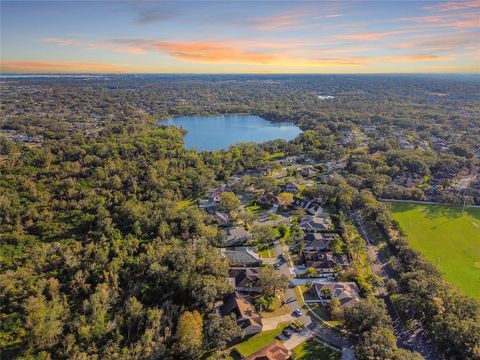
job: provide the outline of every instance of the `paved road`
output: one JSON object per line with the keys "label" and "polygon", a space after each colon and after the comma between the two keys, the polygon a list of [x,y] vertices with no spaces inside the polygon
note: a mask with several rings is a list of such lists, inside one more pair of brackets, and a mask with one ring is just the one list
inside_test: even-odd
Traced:
{"label": "paved road", "polygon": [[[349,338],[329,329],[322,325],[312,320],[310,316],[303,313],[306,311],[302,310],[302,314],[299,319],[313,335],[323,342],[330,344],[339,349],[352,349],[356,343],[354,339]],[[285,301],[289,308],[292,312],[296,309],[302,308],[294,288],[288,288],[285,292]],[[277,257],[284,252],[287,254],[289,248],[282,247],[279,241],[274,242],[274,249],[275,257]],[[277,270],[291,278],[292,273],[286,261]]]}
{"label": "paved road", "polygon": [[353,218],[356,227],[360,235],[366,242],[369,255],[373,262],[372,267],[373,272],[382,279],[385,285],[379,288],[380,297],[384,300],[389,314],[392,320],[393,327],[397,340],[397,346],[401,348],[418,352],[427,360],[436,360],[440,358],[420,329],[410,332],[404,325],[393,306],[385,286],[389,279],[394,278],[394,274],[388,263],[388,259],[379,249],[375,244],[374,240],[365,229],[360,217],[357,213]]}

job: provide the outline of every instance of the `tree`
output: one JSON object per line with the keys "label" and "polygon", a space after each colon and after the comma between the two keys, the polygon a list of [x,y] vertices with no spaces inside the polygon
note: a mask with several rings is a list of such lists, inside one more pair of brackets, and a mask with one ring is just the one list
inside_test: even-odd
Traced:
{"label": "tree", "polygon": [[287,288],[289,283],[289,278],[285,275],[277,271],[270,267],[265,267],[260,270],[258,285],[261,293],[267,296],[274,297],[278,290],[283,290]]}
{"label": "tree", "polygon": [[230,192],[224,192],[220,195],[219,208],[224,211],[229,212],[236,210],[240,205],[240,201],[236,196],[236,195]]}
{"label": "tree", "polygon": [[235,315],[233,314],[223,317],[216,313],[213,313],[208,316],[207,324],[205,330],[205,334],[210,348],[214,348],[224,350],[231,341],[238,338],[242,335],[242,329],[238,326]]}
{"label": "tree", "polygon": [[196,358],[198,355],[202,347],[203,335],[203,322],[200,313],[196,310],[192,312],[186,311],[181,314],[177,325],[176,336],[177,340],[176,345],[179,352],[190,358]]}
{"label": "tree", "polygon": [[288,192],[283,192],[278,195],[279,201],[279,203],[283,206],[281,207],[287,208],[293,201],[293,194],[292,194]]}
{"label": "tree", "polygon": [[373,298],[361,300],[353,306],[345,309],[345,316],[346,324],[353,332],[360,333],[367,331],[378,326],[390,326],[391,322],[390,318],[386,312],[386,308],[384,303],[382,300]]}
{"label": "tree", "polygon": [[272,242],[276,239],[277,235],[275,230],[272,226],[265,224],[254,225],[252,232],[253,237],[256,242],[260,244],[268,244]]}
{"label": "tree", "polygon": [[30,296],[25,303],[25,312],[26,326],[29,332],[28,340],[30,347],[36,350],[46,350],[57,344],[60,339],[63,332],[64,320],[66,316],[66,311],[64,306],[58,298],[55,298],[49,301],[42,295],[36,297]]}
{"label": "tree", "polygon": [[237,216],[239,220],[243,221],[243,222],[247,227],[256,219],[256,215],[252,211],[247,208],[242,211],[239,212]]}
{"label": "tree", "polygon": [[344,318],[344,311],[338,298],[334,298],[329,302],[328,307],[331,315],[334,319],[339,320],[343,320]]}
{"label": "tree", "polygon": [[362,339],[359,345],[355,348],[355,352],[359,360],[384,359],[393,359],[397,349],[396,340],[394,333],[390,328],[376,326],[362,334]]}
{"label": "tree", "polygon": [[312,267],[308,267],[306,270],[307,275],[310,276],[314,276],[318,274],[318,273],[315,268]]}

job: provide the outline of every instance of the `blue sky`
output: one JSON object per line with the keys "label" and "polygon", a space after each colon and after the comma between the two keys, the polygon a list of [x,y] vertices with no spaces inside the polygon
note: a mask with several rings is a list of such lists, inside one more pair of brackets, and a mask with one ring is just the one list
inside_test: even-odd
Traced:
{"label": "blue sky", "polygon": [[479,72],[480,1],[471,1],[424,2],[412,1],[319,1],[300,2],[248,1],[196,2],[140,1],[53,1],[1,1],[1,72],[48,72],[167,73],[374,73]]}

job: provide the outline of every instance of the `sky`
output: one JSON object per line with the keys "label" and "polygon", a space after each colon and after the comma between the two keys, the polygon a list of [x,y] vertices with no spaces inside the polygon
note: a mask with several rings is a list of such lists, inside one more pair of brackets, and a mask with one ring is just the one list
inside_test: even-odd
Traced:
{"label": "sky", "polygon": [[1,1],[0,68],[1,73],[480,73],[480,0],[466,1],[304,1],[140,1]]}

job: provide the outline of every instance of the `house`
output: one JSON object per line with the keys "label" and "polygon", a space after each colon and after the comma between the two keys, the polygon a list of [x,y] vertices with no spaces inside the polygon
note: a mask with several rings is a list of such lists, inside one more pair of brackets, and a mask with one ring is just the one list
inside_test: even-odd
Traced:
{"label": "house", "polygon": [[312,250],[304,250],[303,253],[303,257],[307,268],[314,268],[318,273],[323,274],[331,274],[335,273],[338,267],[345,267],[349,265],[349,261],[346,255],[329,252],[324,252]]}
{"label": "house", "polygon": [[261,264],[260,256],[257,253],[255,248],[245,247],[236,247],[234,248],[224,248],[220,249],[220,254],[225,257],[228,261],[231,267],[241,266],[239,267],[257,266]]}
{"label": "house", "polygon": [[248,293],[257,292],[260,290],[257,286],[258,281],[260,272],[259,268],[229,268],[228,282],[239,292],[243,292]]}
{"label": "house", "polygon": [[299,171],[300,175],[306,178],[312,178],[317,176],[320,172],[312,167],[308,166],[303,168]]}
{"label": "house", "polygon": [[296,183],[289,181],[291,182],[288,182],[284,185],[282,187],[283,190],[290,193],[295,194],[299,193],[301,190],[301,188]]}
{"label": "house", "polygon": [[293,204],[297,209],[301,209],[305,210],[308,214],[316,216],[327,217],[328,215],[323,209],[320,204],[319,204],[313,200],[304,199],[300,198],[295,198]]}
{"label": "house", "polygon": [[335,233],[308,233],[303,237],[304,246],[304,250],[311,251],[328,251],[330,247],[332,240],[339,237],[339,235]]}
{"label": "house", "polygon": [[263,324],[260,315],[256,311],[254,306],[248,301],[247,297],[241,295],[237,292],[234,292],[227,295],[223,300],[223,304],[220,309],[222,316],[225,316],[234,313],[237,320],[237,324],[241,327],[243,336],[250,336],[261,332],[263,328]]}
{"label": "house", "polygon": [[264,194],[256,200],[258,204],[265,205],[280,205],[280,201],[278,197],[276,195],[270,194]]}
{"label": "house", "polygon": [[280,341],[276,340],[254,353],[245,358],[244,360],[288,360],[290,356],[290,352]]}
{"label": "house", "polygon": [[333,225],[330,217],[326,216],[314,216],[309,215],[302,217],[301,221],[299,224],[300,229],[305,232],[315,232],[328,231],[333,229]]}
{"label": "house", "polygon": [[225,245],[229,246],[231,245],[240,244],[248,241],[252,239],[252,235],[242,227],[234,227],[236,228],[231,228],[227,230],[227,237],[225,241]]}
{"label": "house", "polygon": [[213,214],[214,219],[218,222],[219,226],[225,227],[231,224],[231,220],[230,216],[226,213],[217,211],[216,210]]}
{"label": "house", "polygon": [[225,191],[221,188],[217,188],[211,192],[210,196],[213,201],[218,202],[220,201],[220,198],[221,194]]}
{"label": "house", "polygon": [[347,307],[352,306],[360,300],[360,290],[355,282],[340,282],[322,283],[314,282],[308,291],[317,299],[311,300],[306,300],[310,302],[327,303],[334,299],[338,299],[342,307]]}

